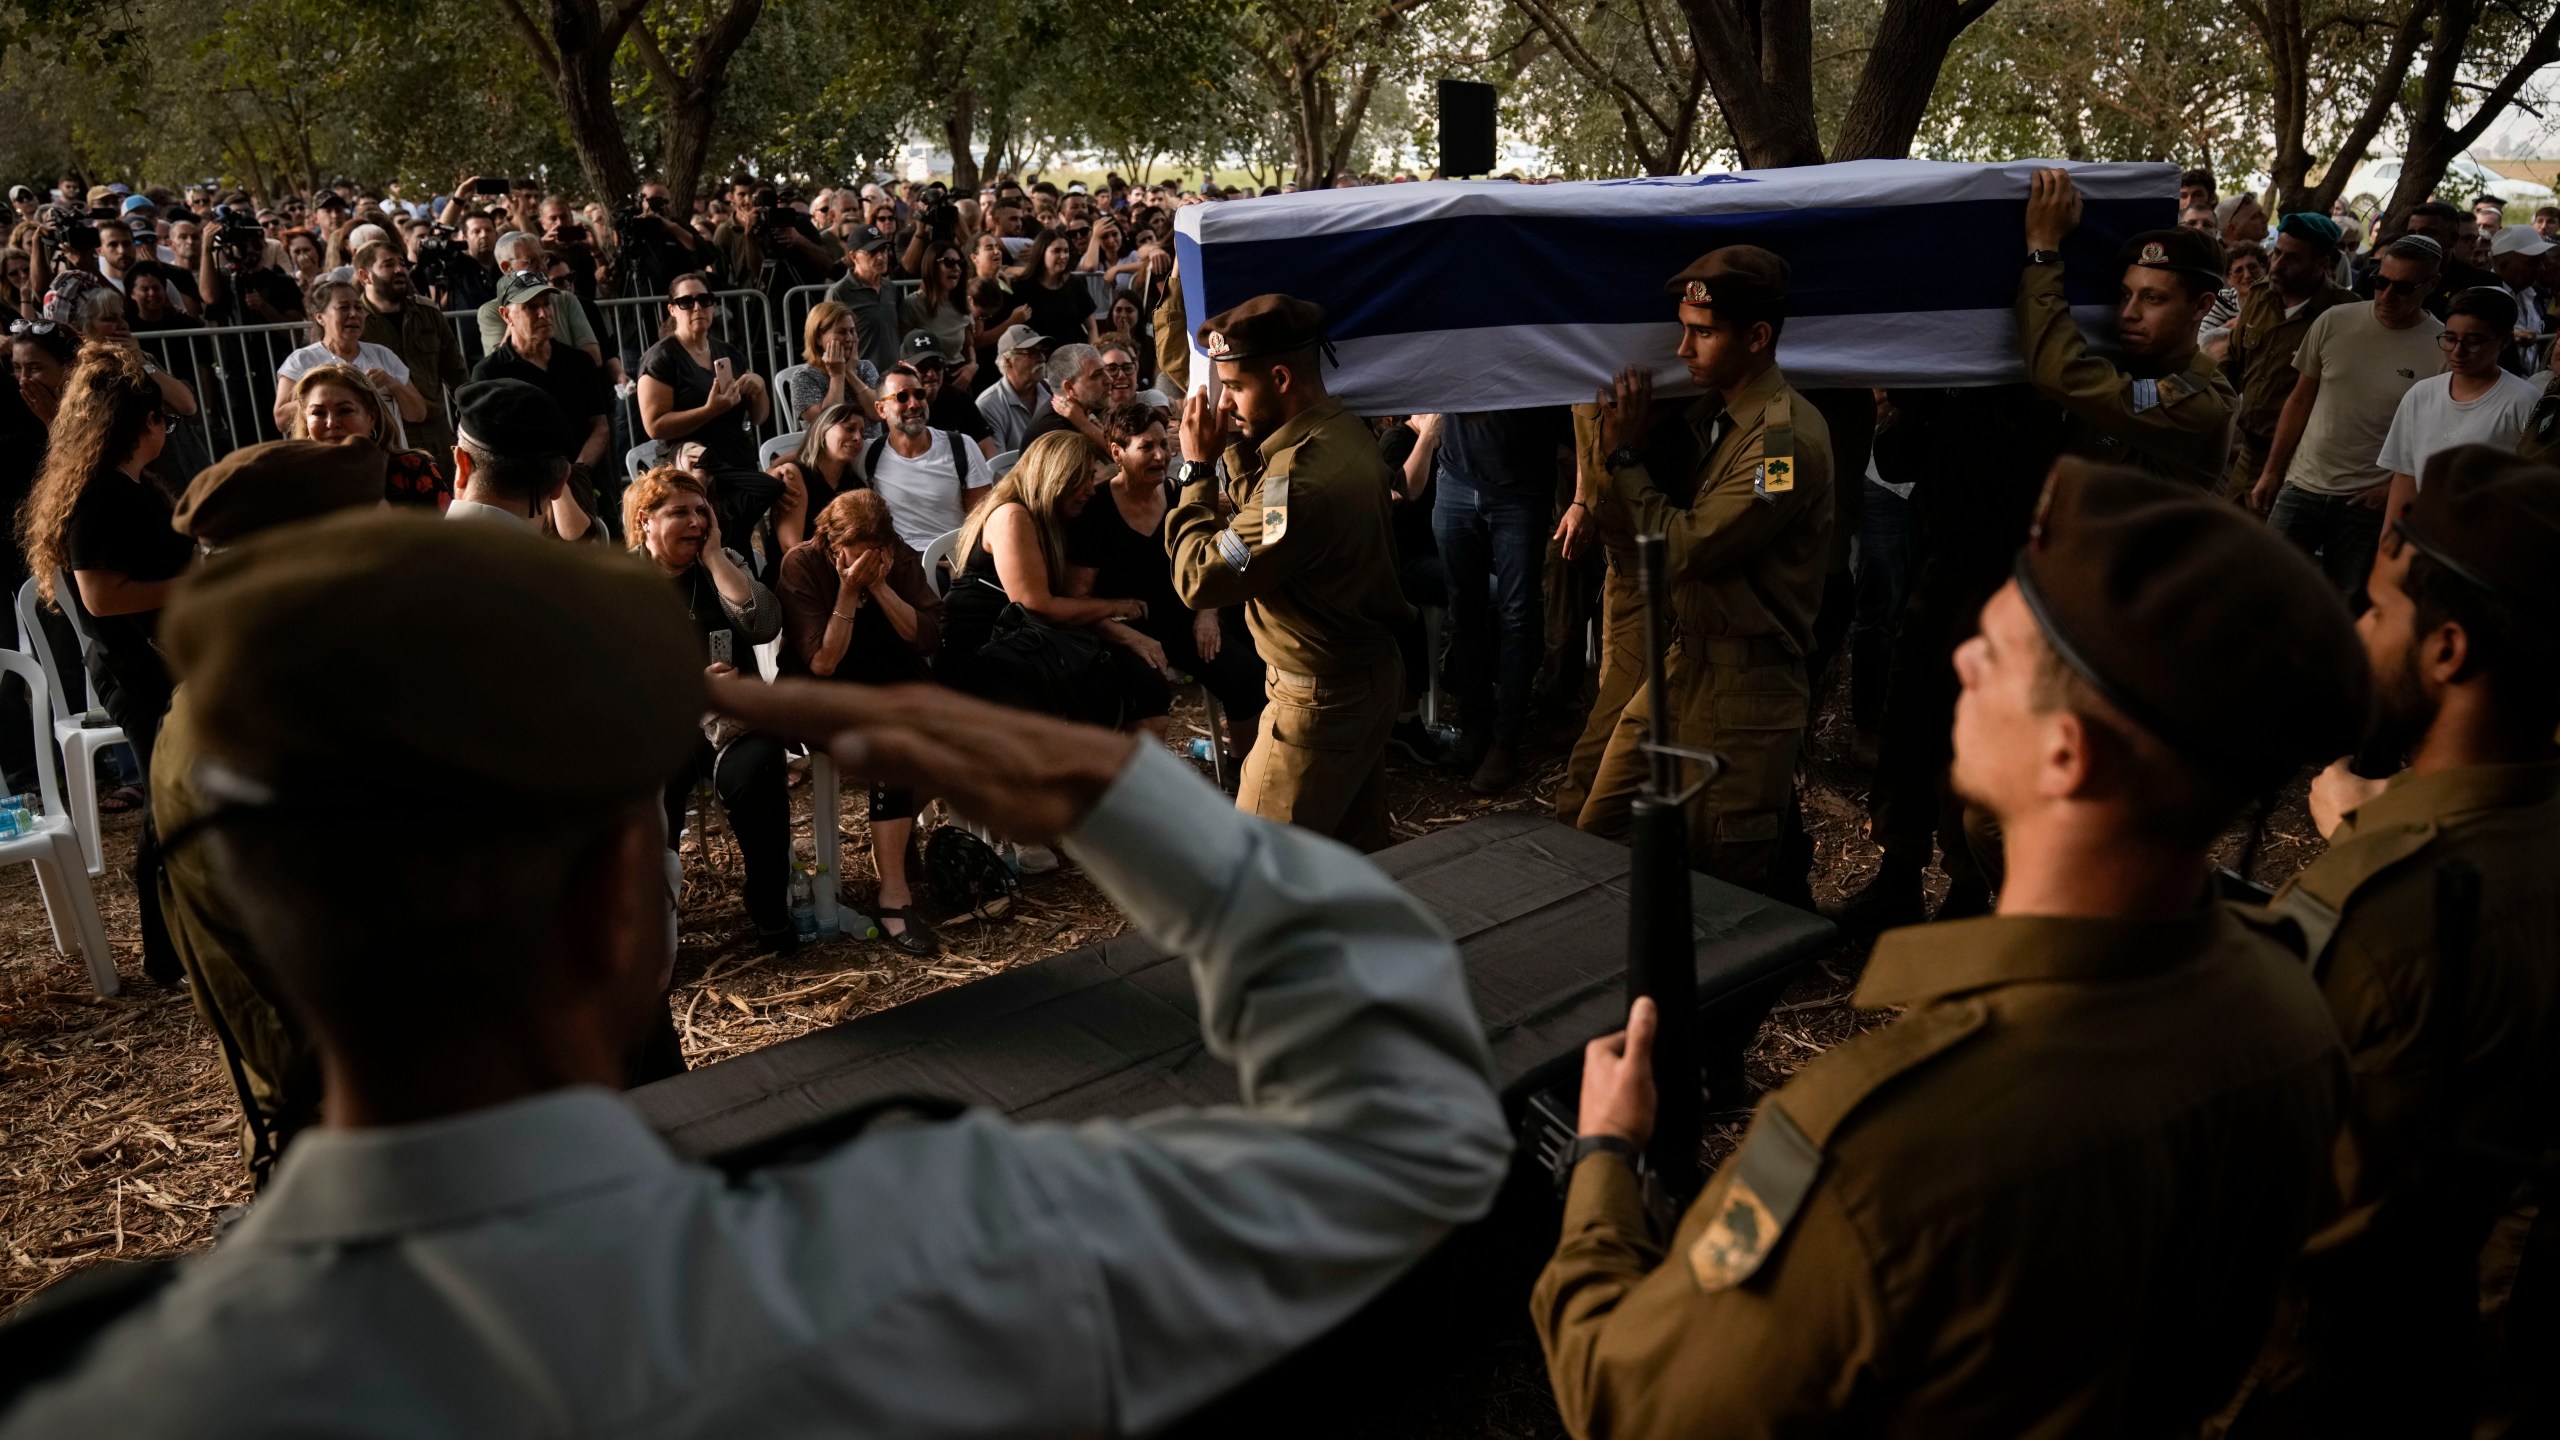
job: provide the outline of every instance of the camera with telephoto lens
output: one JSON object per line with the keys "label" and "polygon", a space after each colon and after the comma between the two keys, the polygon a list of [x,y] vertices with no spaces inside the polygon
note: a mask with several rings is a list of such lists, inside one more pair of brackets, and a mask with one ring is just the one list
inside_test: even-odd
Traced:
{"label": "camera with telephoto lens", "polygon": [[238,205],[218,206],[211,217],[215,243],[230,259],[234,269],[254,268],[263,257],[266,234],[253,211]]}
{"label": "camera with telephoto lens", "polygon": [[956,205],[944,200],[933,204],[925,211],[922,223],[929,240],[936,245],[949,244],[955,239],[960,219],[960,213]]}
{"label": "camera with telephoto lens", "polygon": [[66,249],[95,250],[99,244],[98,236],[83,207],[69,202],[51,202],[41,207],[36,214],[39,230],[46,242],[57,252]]}
{"label": "camera with telephoto lens", "polygon": [[427,235],[418,240],[416,257],[411,266],[412,282],[419,287],[450,293],[456,288],[455,279],[464,253],[453,226],[431,223]]}

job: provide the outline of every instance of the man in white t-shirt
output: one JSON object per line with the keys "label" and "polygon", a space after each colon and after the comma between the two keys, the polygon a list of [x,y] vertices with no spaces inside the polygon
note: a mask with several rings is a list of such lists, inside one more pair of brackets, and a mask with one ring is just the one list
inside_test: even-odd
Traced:
{"label": "man in white t-shirt", "polygon": [[2514,451],[2526,430],[2540,393],[2526,380],[2499,367],[2500,353],[2511,340],[2516,322],[2514,299],[2501,288],[2475,287],[2453,296],[2438,343],[2450,362],[2450,371],[2413,385],[2401,401],[2379,455],[2379,464],[2392,475],[2385,523],[2401,515],[2416,492],[2416,477],[2434,453],[2459,444],[2479,443]]}
{"label": "man in white t-shirt", "polygon": [[878,392],[877,409],[887,428],[885,436],[871,445],[867,464],[873,485],[886,504],[901,541],[921,553],[936,538],[958,527],[994,484],[989,464],[977,445],[964,436],[932,429],[929,423],[931,397],[918,373],[901,363],[884,374]]}
{"label": "man in white t-shirt", "polygon": [[2330,579],[2346,594],[2360,589],[2373,561],[2390,474],[2378,457],[2401,401],[2421,380],[2441,373],[2445,361],[2437,339],[2444,327],[2424,310],[2424,299],[2435,289],[2442,262],[2442,249],[2425,237],[2404,237],[2384,251],[2370,303],[2337,305],[2314,319],[2292,360],[2298,377],[2277,421],[2272,443],[2249,496],[2252,507],[2269,515],[2269,525],[2321,562]]}

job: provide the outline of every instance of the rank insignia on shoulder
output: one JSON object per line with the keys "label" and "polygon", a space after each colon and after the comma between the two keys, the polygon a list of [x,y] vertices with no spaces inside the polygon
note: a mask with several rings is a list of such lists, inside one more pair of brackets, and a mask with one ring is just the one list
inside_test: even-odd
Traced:
{"label": "rank insignia on shoulder", "polygon": [[1757,486],[1759,493],[1766,495],[1787,493],[1794,487],[1792,459],[1785,456],[1771,456],[1761,463]]}
{"label": "rank insignia on shoulder", "polygon": [[1250,549],[1231,527],[1222,529],[1217,534],[1216,543],[1221,559],[1235,571],[1241,574],[1248,569],[1251,559]]}

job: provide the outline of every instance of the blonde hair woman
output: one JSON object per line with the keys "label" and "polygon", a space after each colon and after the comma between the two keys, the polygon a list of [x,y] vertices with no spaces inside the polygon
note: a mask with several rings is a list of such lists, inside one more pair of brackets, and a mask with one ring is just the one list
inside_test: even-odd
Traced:
{"label": "blonde hair woman", "polygon": [[[1145,602],[1132,599],[1097,599],[1073,593],[1067,555],[1067,528],[1091,501],[1101,483],[1103,453],[1080,433],[1059,431],[1034,441],[960,529],[955,551],[960,567],[948,595],[938,672],[945,682],[988,699],[1088,723],[1118,726],[1135,723],[1160,732],[1170,701],[1162,648],[1128,623],[1146,616]],[[1026,651],[1048,650],[1033,667],[1015,663]],[[1110,648],[1076,643],[1078,631]],[[1033,672],[1043,670],[1054,683],[1035,683]]]}
{"label": "blonde hair woman", "polygon": [[387,453],[385,499],[394,505],[445,508],[453,498],[452,485],[434,456],[406,446],[397,413],[365,374],[350,366],[332,364],[314,367],[295,382],[285,428],[289,437],[344,444],[371,444]]}
{"label": "blonde hair woman", "polygon": [[803,360],[808,368],[790,373],[784,399],[787,413],[805,427],[822,411],[841,404],[853,404],[866,417],[874,412],[880,378],[875,367],[864,358],[856,318],[847,306],[832,300],[821,300],[812,307],[803,327]]}

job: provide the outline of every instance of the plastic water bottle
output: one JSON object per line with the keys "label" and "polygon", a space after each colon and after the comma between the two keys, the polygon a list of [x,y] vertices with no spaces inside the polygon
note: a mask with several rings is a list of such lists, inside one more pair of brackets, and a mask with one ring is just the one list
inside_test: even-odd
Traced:
{"label": "plastic water bottle", "polygon": [[1188,753],[1193,760],[1202,763],[1211,763],[1214,755],[1212,742],[1207,737],[1195,737],[1189,742]]}
{"label": "plastic water bottle", "polygon": [[795,933],[803,941],[815,939],[818,933],[814,898],[814,888],[811,871],[803,868],[792,875],[789,892],[789,908]]}
{"label": "plastic water bottle", "polygon": [[0,840],[13,839],[26,832],[26,828],[22,825],[19,811],[13,801],[4,806],[0,806]]}

